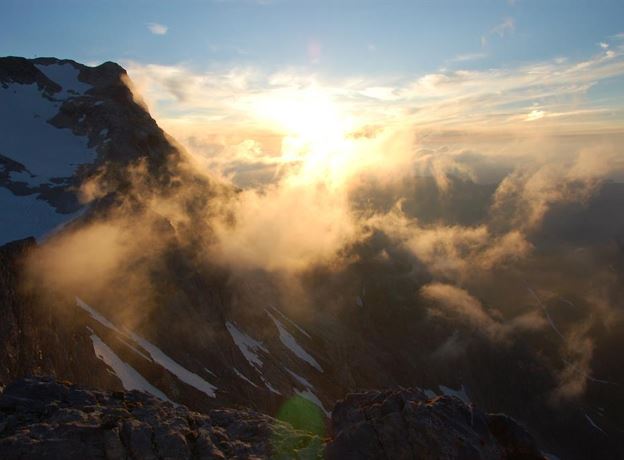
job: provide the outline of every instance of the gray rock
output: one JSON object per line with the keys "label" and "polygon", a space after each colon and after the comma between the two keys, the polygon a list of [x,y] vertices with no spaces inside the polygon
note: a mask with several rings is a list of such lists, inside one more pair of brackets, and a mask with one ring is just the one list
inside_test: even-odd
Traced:
{"label": "gray rock", "polygon": [[335,406],[332,416],[333,439],[327,444],[325,453],[328,460],[363,459],[493,459],[507,459],[528,460],[544,458],[529,433],[510,417],[498,415],[488,415],[454,397],[442,396],[430,399],[418,390],[390,390],[382,392],[372,392],[350,395]]}
{"label": "gray rock", "polygon": [[27,378],[11,383],[0,397],[0,458],[9,460],[34,458],[55,459],[190,459],[313,458],[321,458],[321,440],[316,436],[295,430],[288,425],[260,413],[228,409],[215,410],[207,415],[193,412],[183,406],[177,406],[136,391],[111,393],[87,390],[68,383],[61,383],[49,378]]}

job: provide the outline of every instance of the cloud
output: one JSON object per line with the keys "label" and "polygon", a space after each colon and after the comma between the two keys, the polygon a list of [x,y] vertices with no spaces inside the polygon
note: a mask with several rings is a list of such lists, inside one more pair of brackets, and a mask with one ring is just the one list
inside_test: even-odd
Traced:
{"label": "cloud", "polygon": [[490,34],[496,34],[501,37],[505,36],[507,34],[515,32],[515,22],[513,18],[509,17],[504,18],[502,22],[491,29]]}
{"label": "cloud", "polygon": [[465,62],[478,60],[483,59],[487,57],[487,53],[465,53],[467,54],[462,54],[456,55],[452,60],[451,58],[451,62]]}
{"label": "cloud", "polygon": [[492,341],[498,343],[510,342],[512,334],[522,331],[532,331],[546,328],[546,321],[534,312],[528,312],[517,316],[507,321],[500,319],[501,312],[497,310],[491,312],[487,310],[480,301],[463,288],[449,284],[435,282],[427,284],[420,289],[420,293],[424,298],[434,302],[433,308],[444,314],[448,314],[453,319],[461,324],[468,324]]}
{"label": "cloud", "polygon": [[493,35],[495,35],[501,38],[511,34],[515,31],[515,20],[511,17],[505,17],[500,23],[495,26],[486,34],[481,37],[481,45],[484,46],[488,43],[489,38]]}
{"label": "cloud", "polygon": [[603,182],[611,175],[620,177],[624,170],[624,163],[619,146],[603,140],[601,143],[584,146],[572,154],[568,151],[563,150],[558,154],[554,153],[540,162],[536,161],[508,175],[497,188],[492,206],[493,217],[501,222],[507,222],[505,226],[527,231],[539,227],[546,213],[555,205],[569,203],[586,203]]}
{"label": "cloud", "polygon": [[[522,259],[533,251],[527,235],[536,228],[553,205],[590,197],[603,178],[619,168],[601,169],[599,165],[617,165],[617,135],[591,134],[596,129],[618,129],[601,120],[606,107],[583,108],[582,96],[596,81],[624,74],[622,55],[608,61],[602,55],[578,62],[548,61],[508,69],[462,70],[434,73],[407,80],[353,78],[331,79],[290,68],[268,73],[252,67],[238,67],[200,72],[183,65],[167,66],[128,63],[129,72],[160,124],[186,147],[195,166],[212,175],[246,188],[231,205],[233,220],[226,219],[214,227],[223,245],[216,248],[222,262],[278,270],[303,270],[312,263],[325,263],[350,243],[366,236],[370,229],[381,229],[428,266],[432,273],[458,281],[470,268],[482,273]],[[380,185],[419,175],[433,176],[440,191],[452,195],[453,176],[475,181],[493,174],[500,183],[494,197],[487,221],[474,226],[424,225],[399,211],[362,215],[349,198],[364,183],[374,178]],[[561,136],[581,131],[589,134],[568,143]],[[527,121],[541,120],[527,129]],[[598,135],[603,148],[595,148]],[[589,146],[592,154],[579,152]]]}
{"label": "cloud", "polygon": [[153,22],[147,24],[147,27],[150,32],[155,35],[163,35],[167,34],[168,30],[168,26],[158,23]]}
{"label": "cloud", "polygon": [[542,118],[546,115],[546,111],[534,109],[527,115],[526,120],[527,121],[534,121]]}
{"label": "cloud", "polygon": [[478,277],[498,266],[524,258],[531,252],[532,246],[521,232],[513,230],[504,234],[493,234],[486,225],[473,226],[447,225],[422,225],[415,219],[408,218],[399,206],[387,214],[377,215],[368,220],[367,225],[383,231],[394,240],[401,243],[404,247],[421,261],[434,276],[460,281],[468,277],[474,276]]}
{"label": "cloud", "polygon": [[436,301],[438,306],[445,311],[449,313],[458,315],[462,320],[466,320],[474,327],[476,327],[487,335],[492,339],[498,341],[502,339],[504,332],[502,325],[491,317],[484,309],[480,301],[475,298],[463,289],[452,285],[439,283],[431,283],[421,288],[421,295],[428,299]]}
{"label": "cloud", "polygon": [[[238,138],[252,135],[273,135],[286,130],[265,109],[269,101],[295,101],[291,105],[299,104],[302,95],[313,92],[329,99],[338,107],[345,120],[351,120],[354,132],[365,125],[410,125],[416,130],[451,130],[493,135],[498,138],[503,134],[529,136],[562,133],[595,132],[599,129],[621,130],[622,110],[611,100],[593,100],[588,91],[599,82],[624,74],[624,57],[621,50],[609,50],[609,55],[604,53],[579,61],[557,59],[523,65],[514,68],[478,70],[455,70],[422,75],[412,79],[350,77],[346,78],[328,78],[295,69],[285,69],[270,73],[251,67],[233,67],[200,72],[183,65],[171,66],[147,65],[131,62],[125,63],[130,75],[159,121],[176,136],[176,128],[182,125],[187,134],[192,124],[203,136],[207,129],[219,136],[234,132]],[[537,110],[549,115],[540,120],[539,127],[526,125],[527,113]],[[533,105],[539,101],[539,110]]]}

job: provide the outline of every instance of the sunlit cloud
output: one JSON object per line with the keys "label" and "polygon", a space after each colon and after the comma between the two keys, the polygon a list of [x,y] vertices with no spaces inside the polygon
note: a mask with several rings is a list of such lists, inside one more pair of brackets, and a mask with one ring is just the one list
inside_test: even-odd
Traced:
{"label": "sunlit cloud", "polygon": [[543,118],[546,114],[546,112],[542,110],[533,110],[526,116],[526,121],[534,121]]}
{"label": "sunlit cloud", "polygon": [[495,120],[498,126],[512,123],[515,115],[526,114],[525,107],[539,101],[541,109],[547,112],[565,112],[566,102],[570,111],[579,111],[579,96],[587,94],[588,90],[602,80],[624,75],[624,61],[620,50],[608,50],[609,54],[600,54],[581,61],[555,59],[507,69],[457,70],[426,74],[412,79],[354,77],[345,79],[330,79],[295,69],[288,69],[268,74],[256,68],[232,68],[221,71],[197,72],[183,65],[177,66],[144,65],[131,62],[127,64],[131,77],[138,83],[151,106],[160,118],[201,117],[215,114],[222,118],[245,118],[248,123],[267,123],[248,110],[253,101],[275,97],[279,99],[297,93],[304,93],[311,87],[330,98],[345,112],[354,115],[364,123],[388,123],[399,120],[418,124],[455,125],[465,124],[488,126]]}
{"label": "sunlit cloud", "polygon": [[285,167],[307,161],[308,169],[315,163],[317,172],[333,170],[328,177],[336,178],[335,171],[362,147],[361,141],[354,147],[354,139],[363,136],[370,138],[382,132],[410,132],[419,138],[421,144],[457,142],[460,135],[465,146],[478,142],[484,152],[483,141],[498,143],[503,139],[516,139],[512,148],[527,150],[528,145],[518,143],[553,135],[614,133],[621,132],[624,110],[607,100],[594,101],[588,95],[590,89],[603,80],[624,75],[624,62],[622,50],[608,49],[609,57],[604,52],[579,61],[558,58],[505,69],[470,70],[466,69],[442,71],[409,78],[374,78],[364,77],[332,78],[295,68],[266,72],[254,67],[234,67],[201,72],[184,65],[166,66],[126,62],[131,77],[161,125],[188,148],[212,172],[244,185],[271,181],[286,171]]}
{"label": "sunlit cloud", "polygon": [[147,24],[148,29],[152,34],[157,35],[163,35],[167,34],[168,30],[168,26],[158,23],[153,22]]}

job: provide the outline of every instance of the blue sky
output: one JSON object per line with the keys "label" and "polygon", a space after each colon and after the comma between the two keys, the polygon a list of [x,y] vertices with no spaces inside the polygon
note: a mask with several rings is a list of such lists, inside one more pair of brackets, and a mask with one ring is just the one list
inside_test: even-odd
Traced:
{"label": "blue sky", "polygon": [[[242,0],[123,0],[3,0],[0,22],[0,55],[49,56],[72,58],[83,62],[122,61],[126,60],[171,65],[183,62],[195,68],[232,65],[252,65],[271,70],[287,66],[295,66],[333,75],[420,74],[438,69],[463,66],[470,57],[472,68],[497,67],[561,56],[574,58],[594,53],[599,44],[624,31],[624,1],[575,1],[502,0],[462,1],[282,0],[264,1]],[[151,33],[148,26],[151,22],[166,26],[166,33],[161,35]]]}

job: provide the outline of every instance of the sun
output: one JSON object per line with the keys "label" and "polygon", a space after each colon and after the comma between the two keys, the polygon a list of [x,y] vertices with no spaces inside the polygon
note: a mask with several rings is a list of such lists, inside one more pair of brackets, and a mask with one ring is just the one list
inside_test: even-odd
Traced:
{"label": "sun", "polygon": [[301,177],[310,181],[321,180],[327,181],[338,180],[347,165],[351,152],[352,142],[348,134],[354,129],[354,117],[336,102],[330,92],[317,86],[311,86],[306,88],[282,90],[265,98],[255,105],[255,110],[258,117],[283,134],[281,153],[281,161],[285,164],[298,164]]}

